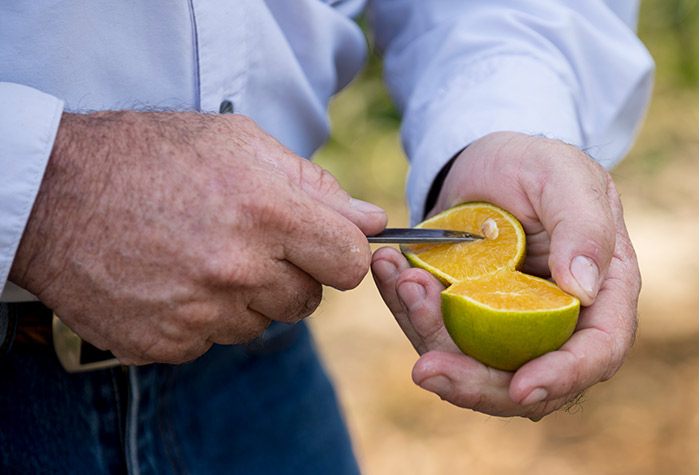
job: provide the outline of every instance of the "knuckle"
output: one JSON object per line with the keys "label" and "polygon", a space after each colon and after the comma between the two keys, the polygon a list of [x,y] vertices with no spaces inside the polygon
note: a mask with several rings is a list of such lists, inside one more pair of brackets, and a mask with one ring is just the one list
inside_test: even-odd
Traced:
{"label": "knuckle", "polygon": [[139,342],[134,349],[135,351],[135,358],[139,360],[158,363],[163,363],[170,362],[177,357],[171,344],[164,339],[160,339],[157,341],[145,341]]}
{"label": "knuckle", "polygon": [[631,267],[638,268],[637,255],[633,245],[630,239],[625,235],[619,233],[617,234],[616,245],[620,247],[618,252],[621,258],[623,258]]}
{"label": "knuckle", "polygon": [[[602,370],[599,381],[607,381],[613,377],[621,367],[630,349],[631,349],[633,332],[629,332],[616,338],[606,332],[603,337],[604,347],[607,348],[607,352],[601,355],[599,364]],[[589,383],[594,383],[598,381],[592,381]]]}
{"label": "knuckle", "polygon": [[309,191],[309,188],[323,196],[332,195],[340,190],[340,185],[332,173],[317,164],[304,159],[298,158],[299,162],[299,184],[304,191]]}
{"label": "knuckle", "polygon": [[[471,409],[478,412],[489,413],[484,395],[476,389],[468,388],[460,388],[454,392],[457,394],[449,394],[450,399],[449,400],[459,407]],[[445,395],[446,398],[449,395]]]}
{"label": "knuckle", "polygon": [[230,334],[230,342],[233,344],[238,344],[250,342],[261,335],[267,328],[272,321],[257,314],[252,314],[245,319],[245,321],[235,325]]}
{"label": "knuckle", "polygon": [[152,347],[146,352],[141,354],[141,358],[145,360],[159,363],[172,364],[182,364],[193,360],[205,353],[210,348],[211,344],[200,339],[193,339],[188,342],[179,341],[175,342],[167,342],[164,344]]}
{"label": "knuckle", "polygon": [[318,171],[316,183],[316,189],[320,191],[323,194],[328,195],[336,193],[340,190],[340,186],[338,182],[331,172],[315,164],[313,164]]}
{"label": "knuckle", "polygon": [[270,190],[264,188],[258,189],[259,193],[255,193],[248,197],[244,198],[241,209],[241,213],[245,223],[241,230],[259,236],[270,230],[282,236],[293,233],[303,225],[304,216],[311,216],[314,211],[310,209],[285,187]]}
{"label": "knuckle", "polygon": [[312,314],[320,304],[322,297],[322,286],[315,280],[308,278],[298,279],[288,287],[282,290],[279,289],[271,290],[280,293],[277,296],[278,300],[274,310],[274,315],[267,315],[274,320],[287,323],[295,323]]}
{"label": "knuckle", "polygon": [[229,255],[223,255],[220,253],[214,253],[205,259],[204,268],[205,282],[215,288],[248,288],[257,284],[259,279],[259,273],[255,265],[254,260],[245,258],[247,253],[246,250],[238,250],[239,257],[234,259]]}
{"label": "knuckle", "polygon": [[322,289],[321,285],[314,281],[308,283],[304,286],[307,288],[303,291],[298,293],[298,297],[296,298],[295,307],[290,315],[289,321],[293,323],[307,317],[312,314],[321,303],[322,295]]}
{"label": "knuckle", "polygon": [[307,296],[304,303],[304,310],[301,316],[305,317],[310,315],[317,309],[320,304],[322,300],[322,287],[318,282],[314,282],[312,289]]}
{"label": "knuckle", "polygon": [[255,227],[267,223],[276,221],[281,212],[282,207],[279,202],[271,197],[278,196],[278,193],[273,193],[272,190],[266,190],[263,184],[262,189],[258,188],[256,193],[250,193],[240,197],[239,208],[242,216],[246,223],[250,223],[247,227]]}
{"label": "knuckle", "polygon": [[610,259],[614,250],[616,242],[616,234],[613,226],[609,222],[602,220],[590,219],[585,224],[582,222],[571,224],[577,225],[581,231],[586,233],[589,238],[584,240],[582,252],[590,250],[593,258],[603,257]]}
{"label": "knuckle", "polygon": [[212,309],[205,306],[188,311],[177,312],[173,319],[174,321],[170,326],[169,330],[166,334],[170,339],[186,341],[195,335],[203,334],[209,328],[216,325],[218,318],[218,314]]}
{"label": "knuckle", "polygon": [[214,343],[227,345],[245,343],[254,339],[262,334],[270,323],[270,320],[258,313],[240,305],[239,310],[229,310],[226,316],[222,318],[210,333],[208,340]]}
{"label": "knuckle", "polygon": [[369,270],[371,259],[371,255],[368,246],[358,245],[350,245],[347,250],[348,257],[343,267],[340,271],[337,284],[337,288],[341,290],[348,290],[357,287],[362,281]]}

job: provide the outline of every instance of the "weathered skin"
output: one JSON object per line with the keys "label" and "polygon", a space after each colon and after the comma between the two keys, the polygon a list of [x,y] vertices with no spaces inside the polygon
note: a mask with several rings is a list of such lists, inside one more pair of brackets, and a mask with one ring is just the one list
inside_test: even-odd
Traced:
{"label": "weathered skin", "polygon": [[272,319],[291,323],[309,315],[321,301],[321,283],[345,290],[357,285],[369,269],[370,250],[364,234],[381,232],[387,220],[382,209],[350,198],[328,172],[287,150],[245,117],[177,113],[109,112],[86,115],[64,114],[55,146],[37,199],[9,278],[35,294],[81,336],[98,347],[111,350],[123,363],[182,362],[198,357],[214,343],[240,343],[259,335]]}

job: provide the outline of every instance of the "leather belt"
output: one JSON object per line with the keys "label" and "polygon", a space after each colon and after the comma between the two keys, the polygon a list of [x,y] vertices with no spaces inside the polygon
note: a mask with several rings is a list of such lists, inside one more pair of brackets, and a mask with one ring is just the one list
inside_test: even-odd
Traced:
{"label": "leather belt", "polygon": [[13,348],[38,347],[48,347],[52,345],[61,364],[67,372],[75,373],[113,367],[121,365],[111,352],[99,349],[84,341],[61,321],[50,309],[40,302],[0,303],[0,327],[4,323],[5,331],[0,333],[0,355]]}
{"label": "leather belt", "polygon": [[[17,349],[26,349],[53,348],[60,363],[67,372],[74,373],[121,366],[119,362],[110,351],[101,350],[84,341],[60,320],[54,312],[40,302],[32,302],[10,303],[0,302],[0,358],[13,347]],[[278,351],[293,342],[300,332],[302,325],[273,322],[263,334],[244,346],[248,354],[259,355]]]}
{"label": "leather belt", "polygon": [[8,313],[13,320],[15,325],[14,338],[12,338],[11,345],[17,346],[34,345],[40,345],[47,346],[51,344],[51,327],[52,311],[40,302],[24,302],[20,303],[7,303]]}

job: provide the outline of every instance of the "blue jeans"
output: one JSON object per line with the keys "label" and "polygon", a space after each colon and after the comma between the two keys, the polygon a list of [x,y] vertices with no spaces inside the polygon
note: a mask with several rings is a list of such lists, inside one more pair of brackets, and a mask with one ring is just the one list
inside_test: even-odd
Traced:
{"label": "blue jeans", "polygon": [[68,374],[63,371],[50,347],[16,347],[0,358],[0,472],[28,474],[49,473],[84,474],[121,473],[144,474],[354,474],[359,472],[332,386],[319,361],[307,325],[302,323],[292,326],[273,324],[262,338],[247,346],[216,346],[198,360],[185,365],[160,365],[102,370],[84,374]]}

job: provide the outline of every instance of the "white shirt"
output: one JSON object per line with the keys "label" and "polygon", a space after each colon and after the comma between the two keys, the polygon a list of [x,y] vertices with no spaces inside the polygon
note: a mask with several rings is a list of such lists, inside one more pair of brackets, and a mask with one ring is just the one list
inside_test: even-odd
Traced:
{"label": "white shirt", "polygon": [[246,115],[296,153],[308,158],[328,137],[327,102],[360,71],[367,51],[364,36],[352,19],[367,6],[377,45],[384,51],[386,82],[403,115],[402,140],[411,164],[407,190],[413,223],[421,218],[426,196],[436,174],[453,155],[474,140],[492,131],[507,130],[541,134],[577,144],[609,168],[628,150],[650,96],[653,61],[634,33],[637,0],[324,0],[135,0],[114,2],[107,0],[29,0],[0,3],[0,289],[6,287],[1,300],[26,300],[32,296],[6,281],[48,160],[62,111],[79,112],[112,109],[157,109],[217,112],[223,100],[232,101],[235,112]]}

